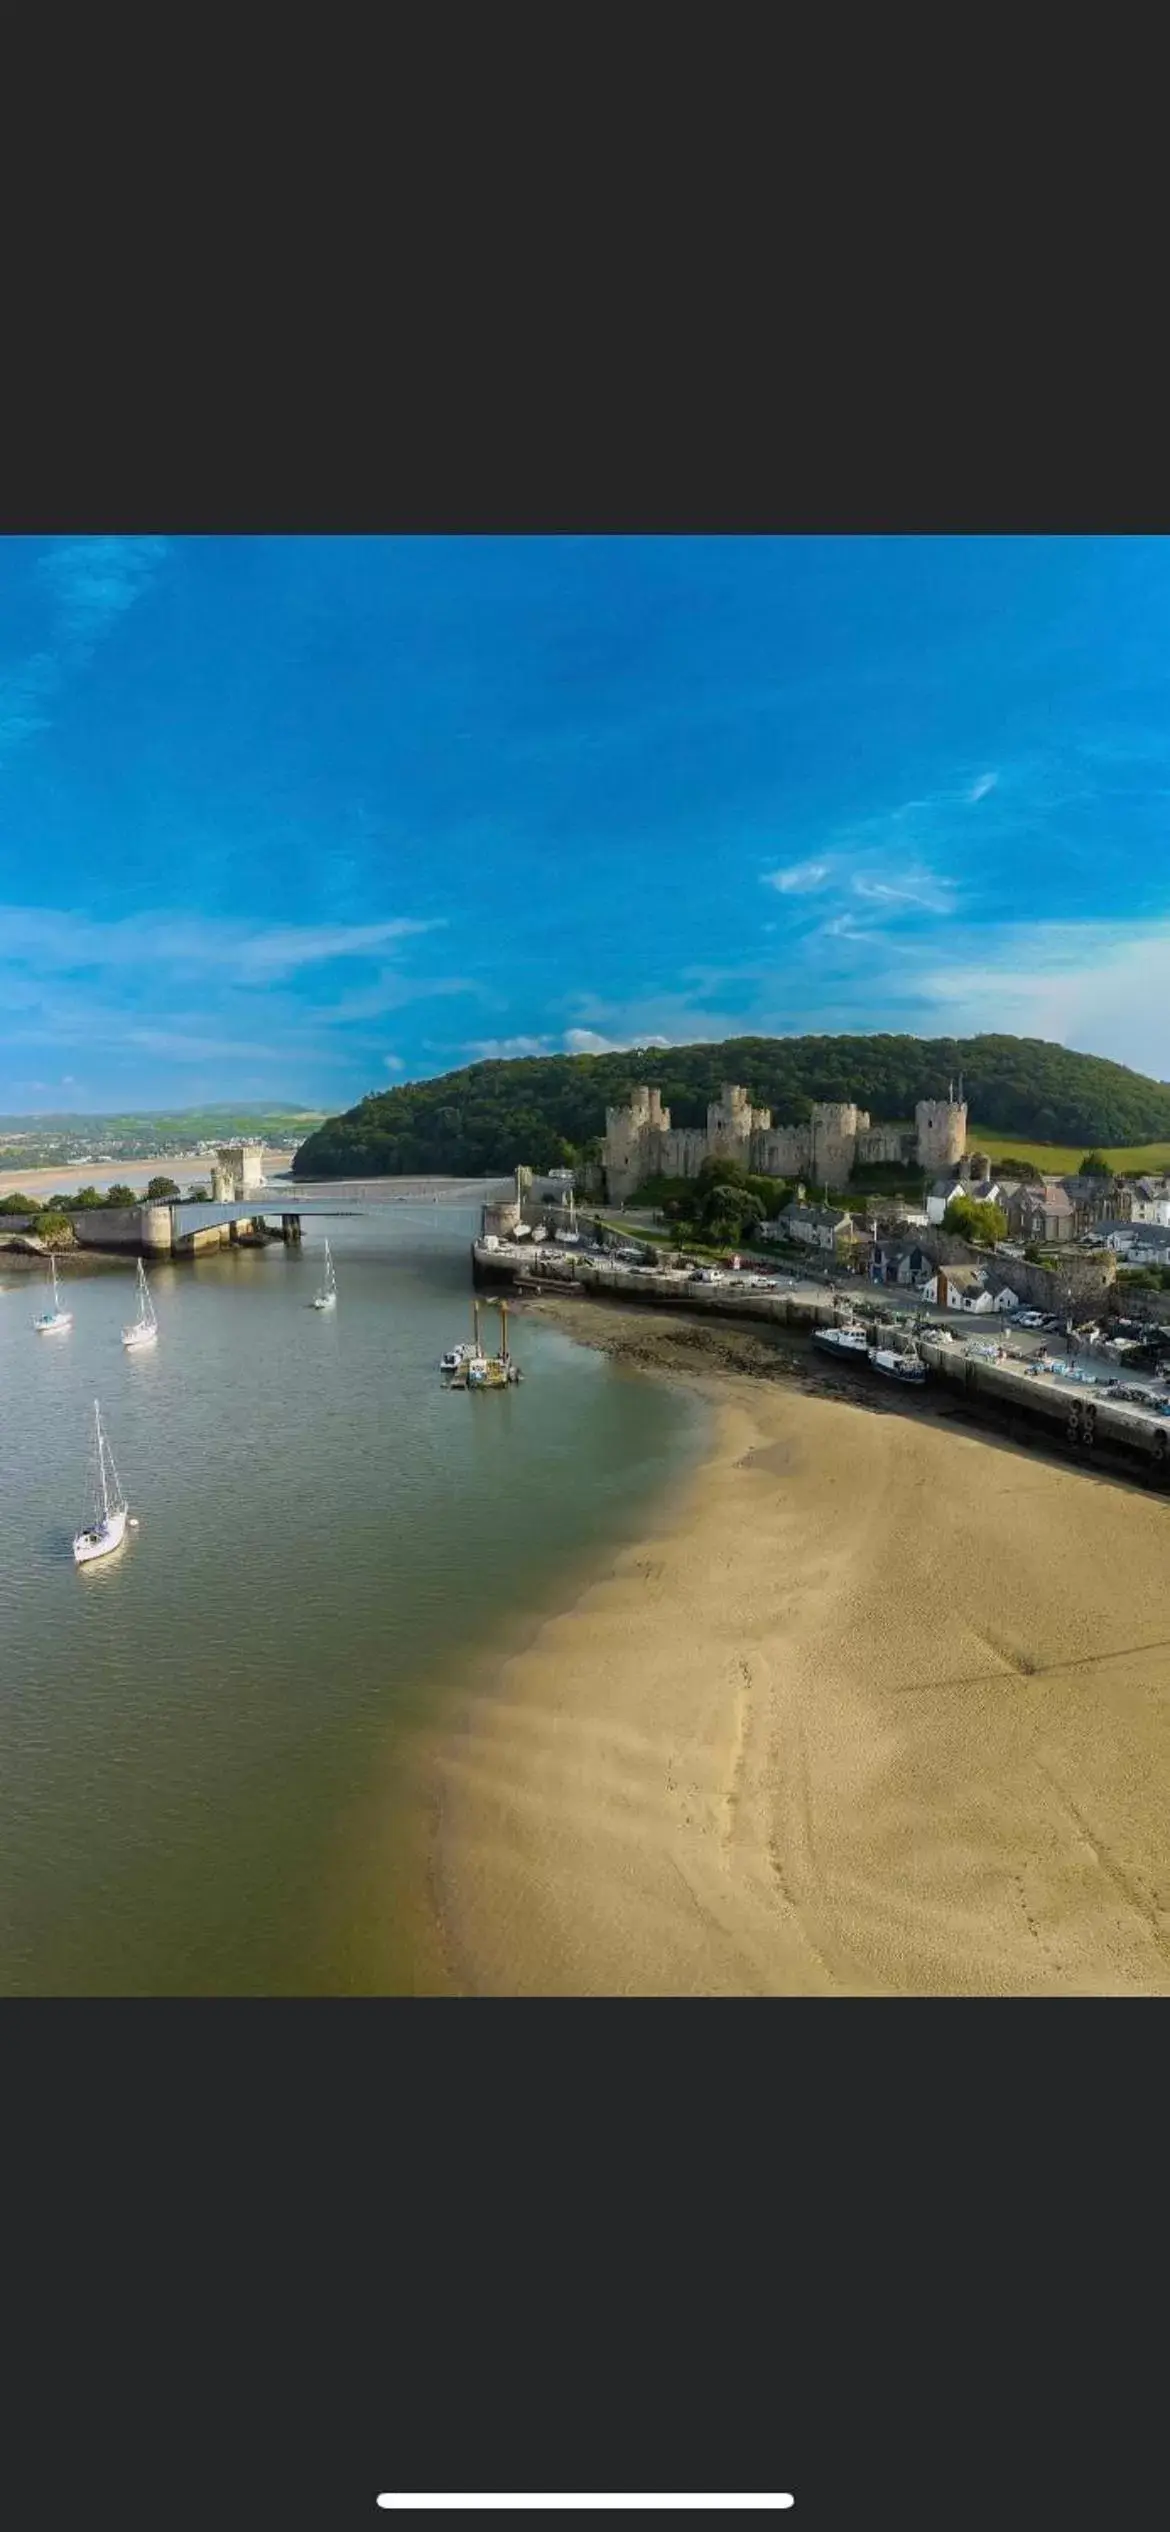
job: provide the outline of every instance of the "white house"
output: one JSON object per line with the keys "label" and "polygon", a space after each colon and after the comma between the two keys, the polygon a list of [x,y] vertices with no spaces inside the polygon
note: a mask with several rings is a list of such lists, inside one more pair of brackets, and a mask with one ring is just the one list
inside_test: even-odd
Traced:
{"label": "white house", "polygon": [[1152,1224],[1170,1229],[1170,1192],[1163,1181],[1144,1178],[1135,1182],[1132,1193],[1132,1215],[1135,1222]]}
{"label": "white house", "polygon": [[987,1284],[987,1270],[979,1266],[951,1266],[938,1268],[924,1286],[923,1299],[938,1306],[984,1315],[1008,1312],[1020,1306],[1017,1294],[1007,1286],[993,1293]]}
{"label": "white house", "polygon": [[926,1198],[926,1221],[937,1226],[943,1222],[948,1205],[957,1197],[970,1198],[978,1202],[1001,1201],[1001,1183],[993,1177],[977,1181],[961,1180],[951,1177],[935,1181]]}

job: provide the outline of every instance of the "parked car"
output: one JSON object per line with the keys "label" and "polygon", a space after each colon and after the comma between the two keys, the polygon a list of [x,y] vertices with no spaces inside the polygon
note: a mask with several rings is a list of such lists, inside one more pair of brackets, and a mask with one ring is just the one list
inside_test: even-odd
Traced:
{"label": "parked car", "polygon": [[1014,1323],[1021,1328],[1038,1329],[1046,1327],[1049,1323],[1040,1312],[1030,1309],[1023,1309],[1014,1314]]}

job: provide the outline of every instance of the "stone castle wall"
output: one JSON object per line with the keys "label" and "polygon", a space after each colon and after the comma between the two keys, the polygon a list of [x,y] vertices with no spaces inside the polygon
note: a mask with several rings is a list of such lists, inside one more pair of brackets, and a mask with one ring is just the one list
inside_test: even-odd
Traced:
{"label": "stone castle wall", "polygon": [[650,1176],[694,1178],[708,1157],[732,1158],[752,1173],[843,1187],[859,1162],[912,1162],[936,1175],[955,1164],[966,1148],[966,1103],[951,1100],[918,1102],[913,1133],[894,1124],[873,1126],[869,1114],[850,1102],[815,1103],[808,1123],[793,1127],[774,1126],[768,1109],[752,1107],[750,1094],[739,1085],[723,1084],[719,1099],[709,1104],[706,1129],[674,1128],[658,1089],[640,1084],[625,1107],[607,1108],[604,1165],[610,1199],[627,1199]]}

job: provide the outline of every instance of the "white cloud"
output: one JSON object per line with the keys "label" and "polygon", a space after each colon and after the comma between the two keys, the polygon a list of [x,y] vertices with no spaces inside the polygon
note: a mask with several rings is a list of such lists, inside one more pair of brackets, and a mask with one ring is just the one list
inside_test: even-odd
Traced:
{"label": "white cloud", "polygon": [[479,1060],[509,1060],[549,1053],[557,1051],[557,1042],[553,1038],[522,1035],[469,1042],[464,1051]]}
{"label": "white cloud", "polygon": [[967,795],[968,804],[975,804],[996,787],[998,776],[995,772],[989,772],[980,776],[972,786]]}
{"label": "white cloud", "polygon": [[385,1054],[382,1059],[384,1068],[392,1072],[402,1072],[405,1068],[403,1058],[395,1054]]}
{"label": "white cloud", "polygon": [[1170,920],[1145,926],[1087,922],[1006,926],[994,933],[973,932],[960,943],[958,963],[928,969],[917,984],[923,1003],[945,1006],[946,1027],[958,1035],[983,1029],[1046,1038],[1080,1051],[1107,1056],[1163,1081],[1170,1077],[1170,1019],[1165,988],[1170,971]]}
{"label": "white cloud", "polygon": [[826,861],[809,860],[764,874],[764,882],[782,893],[800,894],[813,892],[822,886],[830,876],[832,865]]}
{"label": "white cloud", "polygon": [[660,1035],[639,1036],[614,1039],[589,1029],[571,1028],[564,1033],[564,1049],[571,1054],[597,1054],[627,1050],[643,1046],[663,1048],[670,1044],[670,1039]]}

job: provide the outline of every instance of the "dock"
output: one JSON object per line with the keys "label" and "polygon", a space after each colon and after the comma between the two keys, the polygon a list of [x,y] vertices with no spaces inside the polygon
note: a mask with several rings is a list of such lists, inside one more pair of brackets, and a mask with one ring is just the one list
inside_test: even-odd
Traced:
{"label": "dock", "polygon": [[[881,1381],[863,1359],[839,1364],[841,1376],[892,1391],[909,1413],[916,1398],[943,1393],[951,1411],[994,1426],[1018,1442],[1056,1449],[1086,1465],[1110,1466],[1158,1487],[1170,1484],[1170,1395],[1161,1414],[1155,1398],[1146,1406],[1119,1400],[1064,1366],[998,1358],[984,1322],[978,1322],[967,1342],[939,1328],[920,1328],[915,1337],[928,1377],[916,1393]],[[747,1326],[764,1326],[811,1338],[814,1330],[840,1323],[841,1303],[833,1297],[694,1282],[689,1268],[616,1267],[594,1256],[559,1254],[548,1258],[528,1244],[479,1241],[472,1245],[472,1272],[476,1286],[509,1286],[518,1296],[560,1291]],[[877,1289],[850,1299],[850,1309],[861,1322],[885,1321]],[[893,1343],[907,1342],[905,1321],[887,1321]]]}

